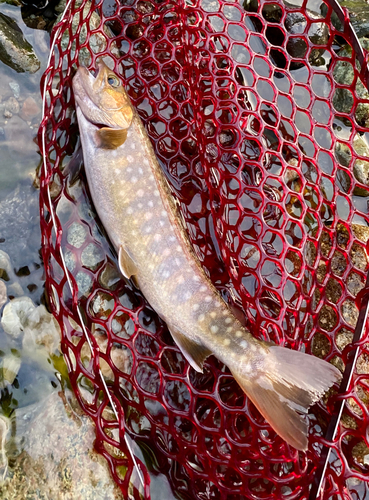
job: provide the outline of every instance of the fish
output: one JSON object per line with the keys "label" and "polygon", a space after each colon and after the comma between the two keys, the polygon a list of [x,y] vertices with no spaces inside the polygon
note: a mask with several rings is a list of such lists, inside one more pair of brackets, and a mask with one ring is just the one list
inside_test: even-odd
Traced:
{"label": "fish", "polygon": [[330,387],[341,379],[341,372],[331,364],[317,357],[257,339],[240,323],[207,276],[194,252],[176,202],[162,169],[159,164],[144,126],[119,77],[103,63],[98,62],[96,76],[80,65],[72,82],[86,175],[92,199],[100,220],[116,251],[121,272],[126,279],[133,279],[151,306],[167,325],[174,340],[193,369],[201,373],[206,359],[212,354],[227,366],[240,386],[274,430],[292,447],[304,451],[308,446],[308,423],[306,417],[309,407],[320,399]]}

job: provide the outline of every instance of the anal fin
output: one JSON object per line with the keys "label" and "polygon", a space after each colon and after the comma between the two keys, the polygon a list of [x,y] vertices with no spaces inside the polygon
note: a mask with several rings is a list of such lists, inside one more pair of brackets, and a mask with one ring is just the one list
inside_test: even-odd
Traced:
{"label": "anal fin", "polygon": [[173,338],[181,350],[183,354],[191,366],[198,372],[203,373],[203,364],[206,358],[212,354],[210,350],[201,344],[189,339],[178,330],[172,326],[168,326],[169,330]]}
{"label": "anal fin", "polygon": [[122,246],[121,246],[120,245],[118,258],[120,270],[123,275],[126,279],[130,279],[133,276],[137,274],[137,269],[136,265],[132,259],[127,252]]}

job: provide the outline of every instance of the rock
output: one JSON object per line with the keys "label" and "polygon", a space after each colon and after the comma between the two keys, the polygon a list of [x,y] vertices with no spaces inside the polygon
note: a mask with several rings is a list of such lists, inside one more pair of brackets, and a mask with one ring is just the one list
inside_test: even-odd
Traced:
{"label": "rock", "polygon": [[5,447],[6,442],[6,438],[10,427],[9,419],[2,415],[0,415],[0,484],[5,478],[7,473],[8,463]]}
{"label": "rock", "polygon": [[5,303],[6,303],[7,299],[7,288],[5,282],[2,280],[0,280],[0,310]]}
{"label": "rock", "polygon": [[350,17],[350,20],[356,32],[359,37],[367,36],[369,33],[369,6],[366,0],[338,0],[341,6],[348,9]]}
{"label": "rock", "polygon": [[37,116],[41,113],[41,109],[40,107],[33,97],[29,96],[30,97],[27,97],[23,103],[20,115],[25,121],[27,121],[31,120]]}
{"label": "rock", "polygon": [[48,312],[44,305],[40,305],[29,314],[24,330],[23,344],[23,352],[30,353],[30,357],[32,357],[32,352],[40,348],[44,349],[48,355],[58,354],[60,350],[60,330],[59,325],[53,315]]}
{"label": "rock", "polygon": [[92,270],[96,270],[101,263],[104,259],[103,253],[102,253],[101,249],[92,243],[90,243],[83,251],[81,257],[81,261],[82,265]]}
{"label": "rock", "polygon": [[13,19],[1,13],[0,14],[0,60],[7,65],[19,73],[24,72],[34,73],[40,69],[40,62],[35,53],[32,47],[25,39],[21,30]]}
{"label": "rock", "polygon": [[4,356],[0,358],[0,389],[3,389],[10,385],[12,385],[14,381],[18,374],[21,364],[21,358],[19,353],[14,349],[9,353],[5,354]]}
{"label": "rock", "polygon": [[16,97],[10,97],[4,104],[5,110],[4,115],[5,117],[5,112],[8,111],[13,114],[18,114],[20,110],[20,107],[18,101],[14,98]]}
{"label": "rock", "polygon": [[[40,262],[39,248],[41,239],[39,221],[39,204],[38,193],[34,188],[27,186],[20,186],[6,197],[0,204],[0,233],[2,240],[0,243],[0,249],[12,255],[12,266],[9,262],[10,269],[18,269],[24,266],[28,266],[30,262]],[[0,253],[0,268],[2,267],[1,262],[3,254]],[[1,182],[0,176],[0,185],[4,185]]]}
{"label": "rock", "polygon": [[4,308],[1,320],[1,325],[5,332],[15,338],[18,338],[22,334],[27,323],[27,319],[34,310],[35,306],[32,300],[28,297],[22,297],[15,299],[11,300]]}
{"label": "rock", "polygon": [[[114,36],[110,29],[104,25],[104,32],[106,36],[100,33],[94,33],[89,38],[89,46],[93,54],[98,54],[104,51],[107,46],[107,40],[110,38],[114,38]],[[89,50],[84,46],[79,53],[79,64],[81,65],[88,66],[91,62],[91,56]],[[91,31],[99,27],[101,20],[99,15],[95,12],[93,12],[88,23]],[[75,33],[80,23],[80,14],[78,13],[74,15],[72,22],[72,32]],[[87,30],[86,25],[84,22],[79,37],[79,41],[81,45],[86,41],[87,35]],[[63,32],[61,46],[63,50],[67,50],[69,43],[69,37],[68,32]],[[85,19],[92,7],[92,3],[88,0],[84,6],[82,16],[83,19]],[[110,46],[110,50],[112,54],[119,58],[121,55],[116,43],[112,42]],[[56,8],[62,13],[57,18],[56,23],[60,21],[66,2],[62,0]],[[111,63],[111,57],[103,57],[104,62],[109,66]],[[78,0],[75,5],[81,5],[81,0]]]}
{"label": "rock", "polygon": [[18,83],[14,81],[10,81],[12,82],[9,82],[9,86],[13,92],[14,98],[19,99],[20,95],[20,87]]}
{"label": "rock", "polygon": [[67,239],[68,243],[76,248],[80,248],[83,244],[86,238],[87,234],[87,232],[84,226],[75,222],[71,224],[71,225],[68,229],[67,235]]}
{"label": "rock", "polygon": [[54,393],[39,403],[28,407],[16,410],[15,423],[17,434],[15,438],[8,437],[7,445],[9,462],[12,466],[4,483],[0,485],[0,497],[10,499],[49,499],[68,500],[80,498],[85,500],[110,499],[123,500],[122,493],[112,479],[106,460],[93,450],[95,435],[94,425],[88,416],[83,415],[74,396],[69,393]]}

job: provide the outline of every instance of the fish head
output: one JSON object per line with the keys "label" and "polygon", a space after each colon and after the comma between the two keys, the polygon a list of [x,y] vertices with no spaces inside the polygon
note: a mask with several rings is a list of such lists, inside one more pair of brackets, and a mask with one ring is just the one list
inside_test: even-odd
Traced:
{"label": "fish head", "polygon": [[73,79],[73,88],[76,104],[86,119],[93,124],[100,126],[108,127],[115,130],[121,130],[128,129],[133,119],[134,111],[128,95],[123,86],[118,76],[103,62],[99,62],[97,66],[97,72],[95,76],[84,67],[79,67]]}

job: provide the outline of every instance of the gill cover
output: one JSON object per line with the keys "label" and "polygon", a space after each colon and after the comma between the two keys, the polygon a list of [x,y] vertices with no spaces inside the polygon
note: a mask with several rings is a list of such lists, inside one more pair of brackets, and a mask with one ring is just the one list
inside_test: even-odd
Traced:
{"label": "gill cover", "polygon": [[76,74],[73,79],[73,89],[76,103],[87,120],[96,125],[104,126],[111,130],[118,131],[123,135],[123,131],[129,128],[132,121],[134,112],[129,97],[116,74],[106,66],[102,61],[97,64],[98,71],[95,78],[85,67],[79,67]]}

